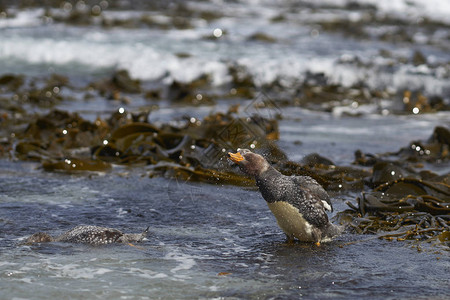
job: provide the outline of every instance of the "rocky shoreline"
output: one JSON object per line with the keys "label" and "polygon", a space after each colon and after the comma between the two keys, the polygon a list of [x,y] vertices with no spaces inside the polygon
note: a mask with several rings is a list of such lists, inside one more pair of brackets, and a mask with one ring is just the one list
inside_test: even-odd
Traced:
{"label": "rocky shoreline", "polygon": [[[147,177],[161,176],[212,184],[252,186],[252,182],[227,161],[224,154],[239,147],[248,147],[262,154],[281,172],[288,175],[310,175],[332,193],[351,193],[359,196],[348,203],[349,209],[338,214],[337,220],[356,233],[375,234],[384,239],[415,240],[449,244],[450,208],[450,174],[437,174],[436,169],[449,164],[450,133],[448,123],[437,126],[428,140],[415,141],[386,153],[366,153],[354,148],[354,162],[350,165],[338,165],[328,158],[312,152],[301,161],[291,161],[277,142],[280,138],[279,126],[284,117],[281,111],[296,108],[327,113],[333,116],[356,118],[367,115],[411,117],[422,114],[441,114],[450,111],[449,87],[442,84],[450,79],[450,62],[427,54],[416,48],[411,55],[386,47],[370,58],[354,54],[342,55],[335,63],[360,73],[355,81],[336,80],[321,71],[307,71],[294,77],[279,77],[266,81],[259,80],[248,66],[236,60],[223,60],[227,79],[217,85],[210,73],[204,73],[191,80],[182,81],[169,74],[150,80],[135,78],[125,69],[105,70],[101,76],[94,75],[75,79],[69,75],[47,72],[42,76],[10,72],[0,74],[0,159],[36,161],[44,171],[83,174],[93,172],[113,172],[114,166],[143,167]],[[369,4],[364,5],[349,1],[345,6],[308,3],[288,4],[269,20],[271,25],[283,23],[306,26],[312,39],[323,33],[372,42],[385,42],[390,45],[434,47],[444,51],[450,49],[448,23],[431,18],[389,13]],[[231,17],[229,11],[212,10],[210,5],[194,6],[180,2],[169,5],[164,1],[55,1],[46,1],[46,6],[38,11],[41,22],[48,25],[55,24],[108,31],[116,29],[135,30],[187,31]],[[23,10],[42,8],[41,1],[4,1],[0,7],[0,21],[11,20]],[[162,107],[181,110],[186,107],[211,108],[212,112],[201,118],[191,115],[154,122],[153,116],[158,115]],[[254,31],[245,33],[242,42],[252,46],[292,43],[267,32]],[[393,89],[389,83],[390,77],[377,75],[406,72],[408,76],[417,77],[420,84],[397,83]],[[200,39],[220,43],[233,37],[226,29],[217,28]],[[431,88],[421,81],[422,76],[431,77],[444,87],[440,90]],[[99,103],[107,108],[85,114],[79,107],[92,107]],[[190,59],[193,54],[182,50],[175,55],[180,60]],[[140,10],[124,16],[116,13],[133,11],[137,6]],[[219,105],[226,108],[222,111],[212,111]]]}

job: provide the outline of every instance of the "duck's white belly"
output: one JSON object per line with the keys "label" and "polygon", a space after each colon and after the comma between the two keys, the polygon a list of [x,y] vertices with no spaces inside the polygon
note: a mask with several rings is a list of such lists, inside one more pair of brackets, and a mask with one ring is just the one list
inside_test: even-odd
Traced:
{"label": "duck's white belly", "polygon": [[311,224],[305,220],[299,210],[290,204],[286,202],[282,201],[278,201],[273,203],[267,203],[270,209],[276,218],[279,226],[290,238],[294,237],[301,241],[315,241],[313,234],[313,228]]}

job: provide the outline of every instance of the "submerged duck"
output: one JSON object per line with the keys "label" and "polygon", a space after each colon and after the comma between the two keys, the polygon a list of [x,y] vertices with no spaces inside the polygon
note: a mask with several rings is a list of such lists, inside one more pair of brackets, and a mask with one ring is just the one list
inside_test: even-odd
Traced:
{"label": "submerged duck", "polygon": [[296,237],[299,241],[310,242],[315,242],[318,246],[323,241],[328,241],[332,237],[341,233],[343,228],[333,224],[329,221],[326,211],[332,211],[332,205],[329,196],[322,186],[309,176],[286,176],[282,174],[270,165],[264,157],[247,149],[238,149],[236,153],[228,152],[228,158],[239,166],[240,170],[248,175],[253,176],[262,195],[277,220],[279,227],[283,230],[286,235],[288,242],[293,242]]}
{"label": "submerged duck", "polygon": [[40,243],[47,242],[57,242],[80,243],[95,245],[102,245],[116,243],[125,243],[140,242],[147,236],[149,227],[144,232],[137,234],[126,234],[116,229],[89,225],[79,225],[61,235],[56,237],[53,237],[46,233],[40,232],[34,234],[25,240],[24,244]]}

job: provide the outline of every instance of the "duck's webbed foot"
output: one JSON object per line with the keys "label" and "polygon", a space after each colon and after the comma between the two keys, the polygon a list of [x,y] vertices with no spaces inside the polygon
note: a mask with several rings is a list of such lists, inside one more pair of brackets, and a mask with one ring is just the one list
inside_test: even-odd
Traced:
{"label": "duck's webbed foot", "polygon": [[314,238],[315,244],[316,246],[320,246],[321,244],[321,239],[322,241],[321,234],[322,234],[321,231],[317,230],[313,230],[312,234],[313,236],[313,240]]}
{"label": "duck's webbed foot", "polygon": [[286,235],[286,238],[285,243],[289,245],[291,245],[295,243],[295,241],[294,236]]}

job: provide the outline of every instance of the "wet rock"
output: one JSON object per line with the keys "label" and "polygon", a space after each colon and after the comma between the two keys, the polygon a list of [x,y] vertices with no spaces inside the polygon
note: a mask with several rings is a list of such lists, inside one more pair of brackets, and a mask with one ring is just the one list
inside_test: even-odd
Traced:
{"label": "wet rock", "polygon": [[327,167],[336,165],[332,162],[332,161],[316,153],[311,153],[303,158],[301,162],[306,165],[310,167],[319,166],[327,166]]}
{"label": "wet rock", "polygon": [[43,159],[47,159],[51,157],[51,155],[44,147],[44,146],[37,142],[19,142],[15,147],[15,154],[18,158],[23,160],[40,161]]}
{"label": "wet rock", "polygon": [[274,43],[278,40],[277,39],[267,34],[261,32],[257,32],[249,36],[248,40],[251,41],[255,41],[269,43]]}
{"label": "wet rock", "polygon": [[374,166],[373,171],[373,177],[370,181],[375,184],[386,182],[397,179],[407,177],[420,178],[421,175],[414,170],[423,168],[423,163],[439,164],[450,160],[450,132],[448,128],[443,126],[437,126],[430,137],[427,141],[411,141],[408,146],[400,148],[398,152],[391,152],[374,155],[372,154],[365,154],[360,151],[356,151],[354,164],[365,166]]}
{"label": "wet rock", "polygon": [[121,91],[129,93],[139,93],[141,90],[140,86],[140,82],[139,80],[135,80],[131,78],[126,70],[118,70],[113,76],[111,80],[112,84],[114,85]]}
{"label": "wet rock", "polygon": [[57,94],[53,93],[52,89],[34,89],[36,90],[31,90],[28,92],[23,95],[25,96],[27,100],[33,104],[45,107],[49,107],[53,106],[58,103],[62,100],[62,97]]}
{"label": "wet rock", "polygon": [[372,166],[379,160],[375,155],[371,154],[367,154],[358,149],[359,150],[356,150],[354,154],[355,158],[353,164],[364,166]]}
{"label": "wet rock", "polygon": [[120,100],[121,96],[120,95],[121,92],[126,93],[140,93],[141,91],[140,81],[131,78],[126,70],[118,70],[113,74],[111,78],[98,81],[90,84],[90,88],[91,87],[99,91],[100,94],[114,100]]}
{"label": "wet rock", "polygon": [[214,98],[203,91],[207,90],[211,82],[210,75],[204,74],[190,82],[186,83],[180,82],[175,80],[168,86],[167,91],[167,96],[168,100],[174,103],[182,104],[187,105],[209,105],[214,104]]}
{"label": "wet rock", "polygon": [[[433,133],[427,142],[419,141],[415,141],[411,142],[409,146],[402,148],[394,154],[404,161],[411,162],[421,162],[438,163],[444,161],[448,161],[450,158],[450,147],[449,140],[450,132],[448,128],[441,126],[439,126],[434,129]],[[392,155],[392,153],[388,153],[387,155]]]}
{"label": "wet rock", "polygon": [[5,74],[0,77],[0,86],[6,87],[7,89],[8,90],[13,91],[17,91],[24,83],[24,76],[20,75],[9,74]]}
{"label": "wet rock", "polygon": [[322,73],[314,73],[306,72],[304,81],[297,89],[293,98],[292,104],[310,109],[331,112],[340,106],[348,106],[350,110],[358,108],[362,104],[370,103],[376,96],[376,91],[370,91],[363,83],[357,84],[351,87],[347,87],[337,84],[330,84],[328,78]]}
{"label": "wet rock", "polygon": [[416,178],[420,176],[415,175],[411,172],[408,171],[400,166],[390,162],[382,161],[378,161],[373,167],[373,174],[371,180],[371,184],[376,187],[382,184],[388,183],[403,178]]}
{"label": "wet rock", "polygon": [[256,86],[254,82],[253,78],[246,68],[240,65],[235,64],[229,66],[228,71],[232,78],[229,96],[232,97],[251,99],[255,97]]}
{"label": "wet rock", "polygon": [[420,65],[428,63],[427,62],[426,58],[422,53],[422,52],[416,50],[413,55],[412,59],[412,63],[416,66]]}
{"label": "wet rock", "polygon": [[[353,21],[344,18],[340,19],[334,18],[329,19],[317,22],[316,24],[320,25],[321,30],[337,33],[345,34],[345,35],[360,39],[363,38],[368,38],[368,34],[365,29],[364,23],[360,21]],[[369,14],[367,17],[371,17]],[[366,21],[368,20],[363,20]]]}
{"label": "wet rock", "polygon": [[149,90],[145,92],[144,97],[149,100],[160,100],[161,98],[161,91],[159,90]]}
{"label": "wet rock", "polygon": [[441,126],[436,126],[431,136],[428,140],[429,145],[430,144],[438,144],[442,146],[443,147],[450,147],[450,132],[449,128]]}
{"label": "wet rock", "polygon": [[276,23],[283,22],[287,20],[286,16],[282,14],[278,14],[280,15],[277,15],[271,18],[270,20],[272,23]]}

